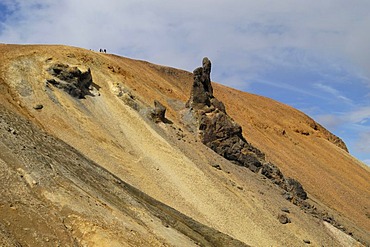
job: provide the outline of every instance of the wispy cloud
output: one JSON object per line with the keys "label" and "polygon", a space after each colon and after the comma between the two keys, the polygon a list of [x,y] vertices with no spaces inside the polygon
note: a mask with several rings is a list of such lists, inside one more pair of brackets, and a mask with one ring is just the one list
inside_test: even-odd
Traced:
{"label": "wispy cloud", "polygon": [[364,135],[362,135],[357,143],[357,148],[362,152],[370,153],[370,131],[366,132],[365,131]]}
{"label": "wispy cloud", "polygon": [[351,112],[346,116],[344,118],[348,120],[348,121],[352,123],[363,124],[367,124],[370,119],[370,106],[365,106],[367,107],[362,107]]}
{"label": "wispy cloud", "polygon": [[363,107],[359,107],[351,111],[336,113],[338,114],[328,114],[316,116],[318,120],[326,125],[332,126],[334,125],[336,126],[344,124],[350,124],[354,125],[355,124],[359,126],[369,126],[370,128],[370,106],[367,106]]}
{"label": "wispy cloud", "polygon": [[360,159],[368,161],[364,163],[369,164],[370,146],[370,106],[363,107],[358,107],[351,111],[343,112],[339,114],[329,114],[317,116],[315,119],[326,127],[339,133],[347,139],[347,144],[349,144],[350,150],[355,155]]}
{"label": "wispy cloud", "polygon": [[340,91],[328,85],[326,85],[319,83],[315,83],[314,86],[316,88],[330,94],[336,98],[342,101],[351,105],[353,104],[352,100],[343,95],[342,94]]}
{"label": "wispy cloud", "polygon": [[291,83],[278,82],[270,81],[266,81],[258,80],[255,82],[262,84],[264,84],[270,86],[274,88],[277,88],[289,91],[289,92],[293,92],[305,95],[312,96],[310,97],[325,99],[325,97],[318,95],[304,87],[298,87]]}

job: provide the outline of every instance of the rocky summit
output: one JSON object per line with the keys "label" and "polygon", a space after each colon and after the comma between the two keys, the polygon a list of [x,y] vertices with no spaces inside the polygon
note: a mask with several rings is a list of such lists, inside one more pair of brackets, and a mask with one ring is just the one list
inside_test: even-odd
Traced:
{"label": "rocky summit", "polygon": [[57,45],[20,45],[0,44],[0,246],[333,246],[370,246],[370,169],[350,155],[344,142],[305,114],[291,107],[264,97],[243,92],[212,82],[212,63],[208,57],[200,61],[201,66],[192,72],[80,48]]}

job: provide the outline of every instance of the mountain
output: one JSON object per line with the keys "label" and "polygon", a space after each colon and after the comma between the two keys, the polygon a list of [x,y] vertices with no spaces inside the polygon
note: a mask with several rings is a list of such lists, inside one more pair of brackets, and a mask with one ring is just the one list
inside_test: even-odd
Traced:
{"label": "mountain", "polygon": [[[343,141],[301,112],[286,105],[267,98],[239,91],[210,81],[207,62],[193,73],[150,63],[74,47],[51,45],[14,45],[0,44],[0,185],[2,193],[0,200],[0,245],[5,246],[281,246],[370,246],[370,169],[349,154]],[[296,194],[294,188],[300,188],[303,196]]]}

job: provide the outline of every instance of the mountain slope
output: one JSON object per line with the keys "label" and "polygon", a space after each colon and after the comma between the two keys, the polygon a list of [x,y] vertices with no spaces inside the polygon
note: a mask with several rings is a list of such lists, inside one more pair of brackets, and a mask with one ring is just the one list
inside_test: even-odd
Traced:
{"label": "mountain slope", "polygon": [[[80,159],[87,159],[101,167],[118,179],[124,181],[163,203],[203,224],[252,246],[295,246],[304,245],[303,239],[308,239],[314,244],[330,245],[341,242],[321,220],[304,213],[281,197],[281,190],[259,175],[234,165],[220,157],[200,143],[182,124],[181,113],[189,96],[193,78],[191,73],[107,54],[93,52],[77,48],[62,46],[32,46],[0,45],[1,58],[0,71],[1,106],[9,111],[23,116],[9,121],[2,129],[4,134],[13,135],[12,130],[21,133],[24,127],[17,129],[17,124],[24,118],[49,136],[73,148]],[[349,155],[341,142],[302,113],[280,103],[261,97],[237,91],[214,83],[215,96],[225,103],[227,113],[242,126],[246,139],[265,153],[268,159],[277,164],[284,173],[300,181],[313,201],[330,212],[358,238],[367,242],[369,229],[370,171]],[[152,236],[150,245],[173,244],[183,241],[183,246],[191,243],[190,237],[176,230],[169,232],[145,209],[134,207],[135,217],[116,205],[131,199],[117,199],[116,204],[110,205],[109,192],[94,189],[94,182],[99,187],[108,186],[95,177],[93,185],[89,179],[78,188],[89,191],[89,196],[99,204],[106,205],[114,217],[93,210],[87,199],[81,200],[75,198],[80,193],[72,193],[67,181],[62,182],[65,192],[55,192],[36,179],[28,183],[31,189],[41,187],[40,191],[23,193],[34,193],[43,201],[59,209],[56,217],[66,218],[70,215],[74,224],[70,224],[73,234],[65,234],[70,244],[85,244],[88,238],[90,245],[104,246],[104,241],[114,238],[119,245],[126,241],[130,245],[135,246],[127,232],[115,238],[115,227],[96,224],[93,219],[93,215],[104,215],[106,223],[118,218],[121,223],[130,222],[142,232],[137,237],[143,246],[148,245],[146,231]],[[77,67],[81,74],[90,70],[93,84],[89,95],[79,98],[73,97],[64,90],[50,70],[57,65]],[[38,169],[28,166],[28,160],[10,161],[22,152],[3,140],[2,160],[15,171],[21,167],[30,176]],[[167,117],[169,123],[153,123],[145,117],[155,99],[167,107]],[[282,206],[290,209],[291,224],[281,225],[277,219]],[[54,148],[38,150],[34,136],[26,134],[32,145],[36,146],[35,154],[53,152]],[[4,200],[2,208],[11,207],[8,202],[13,200],[10,193]],[[56,159],[55,166],[71,162],[67,159]],[[78,181],[82,179],[78,173],[66,178]],[[19,231],[5,225],[4,228],[11,234]],[[62,224],[55,219],[55,228],[59,229]],[[11,179],[4,182],[4,187],[12,184]],[[22,222],[19,215],[15,213],[12,217],[17,218]],[[222,170],[214,169],[214,164],[218,165]],[[49,171],[45,171],[39,176],[46,176]],[[89,237],[97,232],[95,240]],[[84,212],[84,217],[80,217],[79,211]],[[16,239],[23,235],[13,234]],[[30,152],[23,155],[33,157]]]}
{"label": "mountain slope", "polygon": [[[318,199],[344,215],[349,213],[353,221],[370,231],[369,218],[369,194],[370,190],[369,177],[369,168],[354,158],[343,148],[343,144],[326,130],[302,113],[290,107],[259,96],[249,95],[230,89],[226,89],[230,93],[217,96],[225,102],[231,116],[242,125],[247,139],[267,154],[268,159],[275,163],[286,175],[296,178],[302,183],[305,189]],[[226,90],[216,90],[216,92],[223,92]]]}

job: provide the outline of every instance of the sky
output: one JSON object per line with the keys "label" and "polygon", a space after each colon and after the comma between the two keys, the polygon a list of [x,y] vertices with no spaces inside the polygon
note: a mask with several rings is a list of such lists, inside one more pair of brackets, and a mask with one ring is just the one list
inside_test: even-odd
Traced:
{"label": "sky", "polygon": [[35,44],[63,44],[97,50],[105,48],[107,52],[191,71],[200,65],[201,59],[206,55],[212,62],[212,80],[244,91],[272,98],[301,110],[345,141],[351,154],[370,166],[370,0],[324,0],[320,1],[298,0],[171,0],[105,0],[0,0],[0,43]]}

